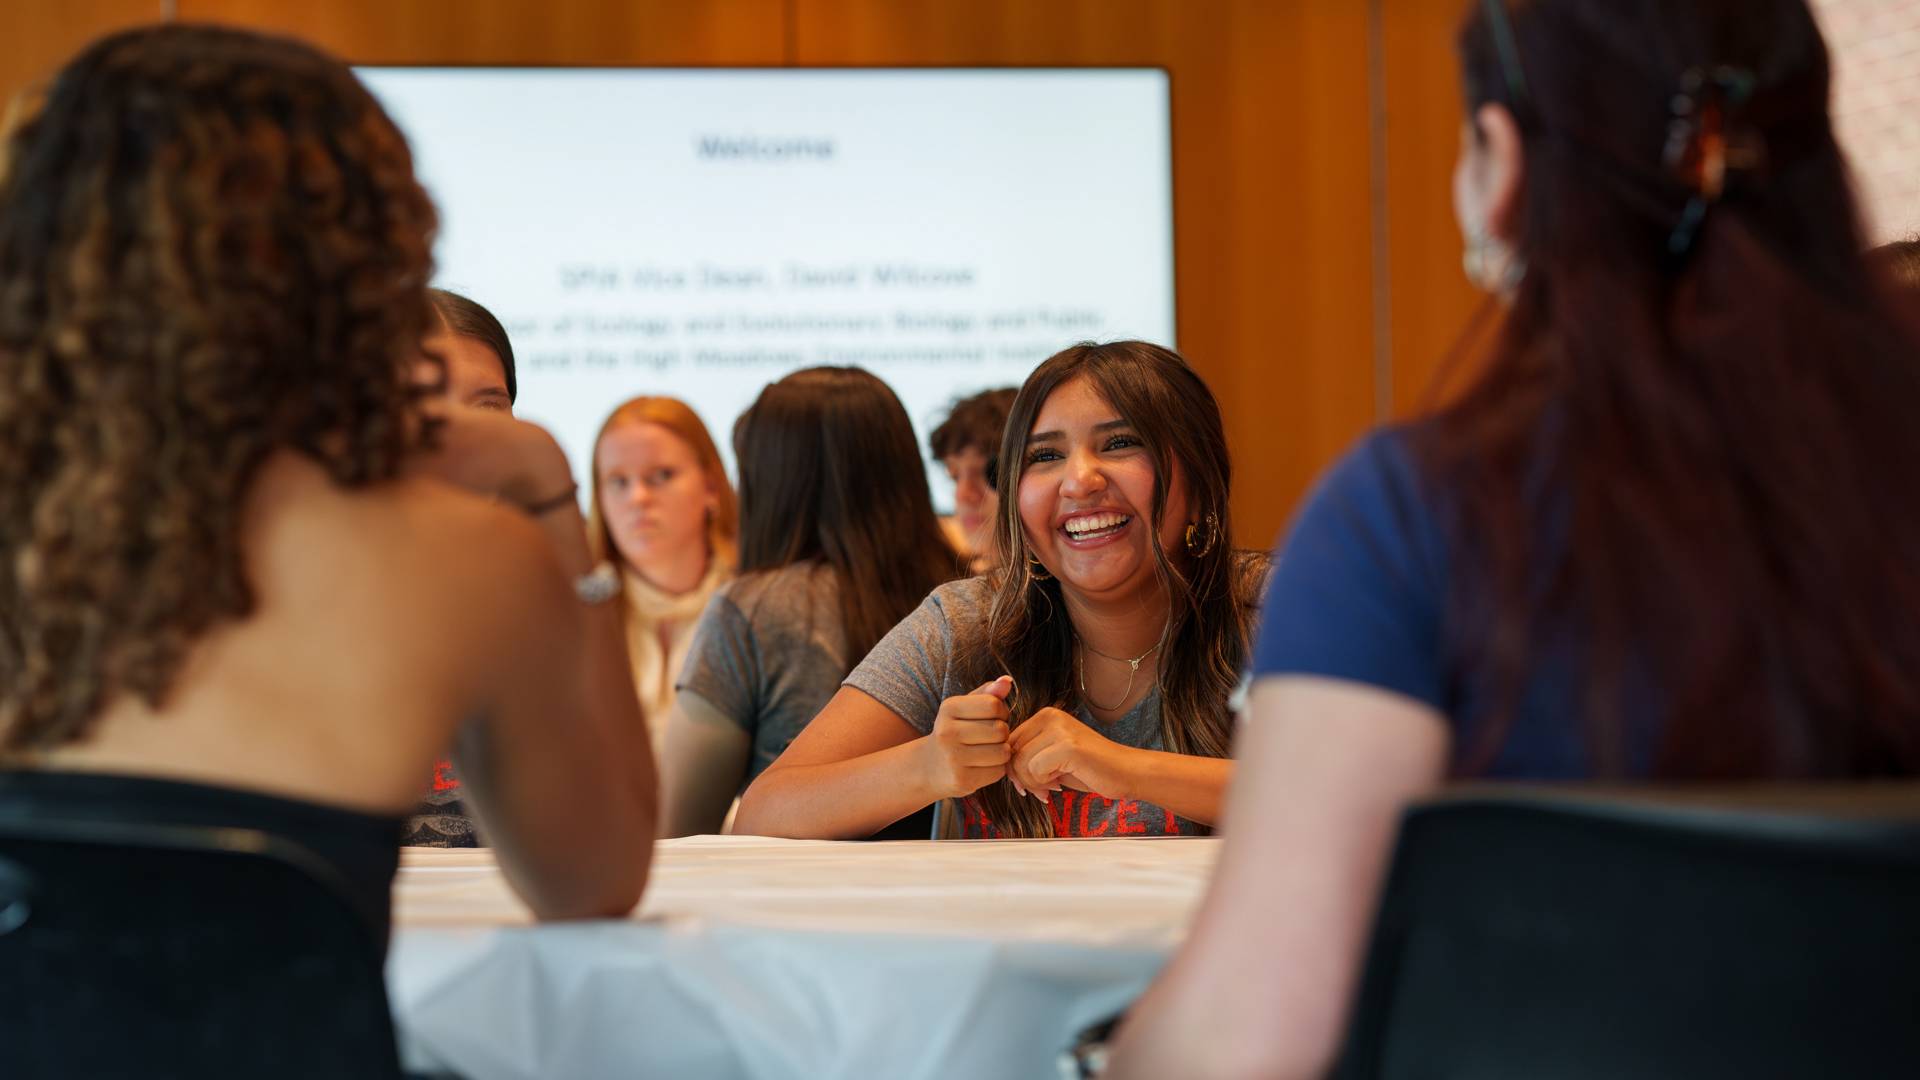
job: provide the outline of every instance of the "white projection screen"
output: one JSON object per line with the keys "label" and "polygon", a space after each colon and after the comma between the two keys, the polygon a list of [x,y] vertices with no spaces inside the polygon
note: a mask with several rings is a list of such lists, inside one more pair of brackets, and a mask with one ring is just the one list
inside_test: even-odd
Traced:
{"label": "white projection screen", "polygon": [[[892,384],[924,440],[954,398],[993,386],[1018,384],[1037,362],[1073,341],[1136,337],[1174,343],[1169,81],[1163,69],[724,70],[363,67],[358,72],[410,139],[419,173],[441,212],[436,284],[471,296],[502,318],[517,352],[518,415],[549,427],[564,445],[586,491],[593,436],[612,407],[638,393],[680,396],[700,413],[730,464],[732,423],[767,383],[798,367],[859,364]],[[948,509],[952,490],[939,466],[929,465],[936,506]]]}

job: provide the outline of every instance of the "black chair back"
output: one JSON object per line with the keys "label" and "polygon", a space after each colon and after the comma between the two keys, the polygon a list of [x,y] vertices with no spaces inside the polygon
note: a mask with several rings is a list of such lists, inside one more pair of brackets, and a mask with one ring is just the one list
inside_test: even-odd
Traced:
{"label": "black chair back", "polygon": [[1468,794],[1416,807],[1405,818],[1337,1075],[1346,1078],[1731,1078],[1920,1076],[1920,787],[1767,794],[1676,805],[1611,799]]}
{"label": "black chair back", "polygon": [[255,830],[96,823],[0,823],[0,1074],[12,1080],[120,1076],[326,1078],[397,1078],[399,1068],[376,930],[350,905],[331,868],[302,847]]}

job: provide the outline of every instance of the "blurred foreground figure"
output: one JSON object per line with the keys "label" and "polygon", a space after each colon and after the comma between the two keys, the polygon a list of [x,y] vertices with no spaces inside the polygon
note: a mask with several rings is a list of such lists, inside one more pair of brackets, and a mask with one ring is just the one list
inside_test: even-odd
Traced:
{"label": "blurred foreground figure", "polygon": [[1827,119],[1828,55],[1804,0],[1491,0],[1474,6],[1459,41],[1467,116],[1453,191],[1471,275],[1506,307],[1479,378],[1439,415],[1372,435],[1329,472],[1296,520],[1270,584],[1219,873],[1184,950],[1133,1012],[1114,1049],[1115,1076],[1307,1076],[1324,1072],[1336,1047],[1401,809],[1448,778],[1731,780],[1913,776],[1920,764],[1920,521],[1911,492],[1920,461],[1920,349],[1862,256],[1846,169]]}
{"label": "blurred foreground figure", "polygon": [[84,51],[61,72],[40,110],[10,136],[0,186],[0,755],[0,811],[50,818],[128,813],[142,820],[267,829],[331,859],[367,909],[385,915],[401,820],[448,745],[510,882],[542,917],[618,915],[634,906],[644,881],[653,830],[653,773],[615,612],[595,587],[568,464],[552,439],[535,427],[461,408],[429,423],[414,387],[414,359],[434,321],[427,294],[434,215],[398,130],[344,66],[301,44],[233,30],[174,26],[115,34]]}

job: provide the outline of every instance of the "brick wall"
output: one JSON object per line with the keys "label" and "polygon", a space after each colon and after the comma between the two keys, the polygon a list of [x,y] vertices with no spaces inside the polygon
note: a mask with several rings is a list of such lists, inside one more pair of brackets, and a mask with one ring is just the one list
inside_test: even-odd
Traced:
{"label": "brick wall", "polygon": [[1878,242],[1920,234],[1920,0],[1813,0],[1835,61],[1834,109],[1839,136],[1851,159],[1865,207],[1870,240]]}

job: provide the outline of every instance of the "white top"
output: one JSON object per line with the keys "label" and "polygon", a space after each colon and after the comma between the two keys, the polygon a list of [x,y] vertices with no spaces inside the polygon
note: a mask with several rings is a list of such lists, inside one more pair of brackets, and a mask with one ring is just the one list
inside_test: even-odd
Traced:
{"label": "white top", "polygon": [[626,617],[626,634],[635,685],[644,713],[656,761],[661,760],[668,715],[674,701],[676,679],[685,661],[698,617],[713,594],[729,574],[718,558],[710,558],[707,574],[689,593],[675,595],[664,592],[627,567],[622,567],[622,601]]}

